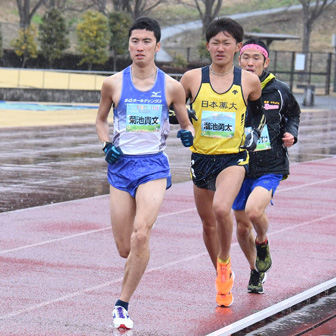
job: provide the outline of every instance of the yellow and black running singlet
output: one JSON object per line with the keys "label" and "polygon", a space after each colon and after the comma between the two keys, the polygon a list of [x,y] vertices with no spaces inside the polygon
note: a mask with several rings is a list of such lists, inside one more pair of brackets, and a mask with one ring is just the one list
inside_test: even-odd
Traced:
{"label": "yellow and black running singlet", "polygon": [[246,105],[242,92],[241,83],[241,68],[234,67],[234,76],[233,83],[229,90],[224,93],[218,93],[214,91],[210,83],[209,70],[209,66],[202,67],[202,82],[198,93],[191,106],[196,112],[198,121],[193,121],[196,133],[193,146],[190,148],[192,152],[203,154],[208,154],[212,155],[237,153],[241,151],[240,146],[244,143],[245,137],[244,131],[245,127]]}

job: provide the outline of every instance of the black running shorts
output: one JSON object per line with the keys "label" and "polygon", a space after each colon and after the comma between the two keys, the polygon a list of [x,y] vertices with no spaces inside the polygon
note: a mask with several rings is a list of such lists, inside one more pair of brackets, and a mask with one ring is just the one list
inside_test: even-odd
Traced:
{"label": "black running shorts", "polygon": [[195,153],[192,153],[191,160],[191,174],[193,182],[197,187],[211,190],[215,191],[216,177],[226,168],[232,166],[243,166],[247,173],[248,169],[248,162],[249,156],[247,151],[243,151],[241,152],[232,154],[212,155],[207,155]]}

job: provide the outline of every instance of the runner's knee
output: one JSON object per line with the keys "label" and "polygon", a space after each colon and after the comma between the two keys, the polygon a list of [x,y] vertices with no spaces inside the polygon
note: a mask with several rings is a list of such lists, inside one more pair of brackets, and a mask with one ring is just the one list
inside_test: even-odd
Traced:
{"label": "runner's knee", "polygon": [[213,208],[217,221],[220,221],[224,220],[228,218],[228,216],[231,216],[231,207],[229,207],[224,204],[219,204],[214,202],[213,207]]}
{"label": "runner's knee", "polygon": [[256,222],[260,220],[264,212],[256,208],[252,208],[250,209],[246,209],[246,213],[251,222]]}
{"label": "runner's knee", "polygon": [[147,248],[149,240],[149,237],[148,230],[144,229],[140,229],[133,232],[131,239],[132,252],[134,249],[135,253],[140,253]]}
{"label": "runner's knee", "polygon": [[117,250],[118,250],[120,257],[125,258],[127,258],[130,252],[130,244],[124,244],[124,243],[120,241],[116,241]]}
{"label": "runner's knee", "polygon": [[244,238],[248,237],[250,234],[252,230],[252,227],[250,225],[246,225],[242,222],[237,221],[237,227],[236,234],[237,232],[237,237]]}
{"label": "runner's knee", "polygon": [[211,221],[210,220],[202,219],[203,230],[204,234],[209,235],[209,234],[216,233],[217,231],[216,225],[216,221],[215,220]]}

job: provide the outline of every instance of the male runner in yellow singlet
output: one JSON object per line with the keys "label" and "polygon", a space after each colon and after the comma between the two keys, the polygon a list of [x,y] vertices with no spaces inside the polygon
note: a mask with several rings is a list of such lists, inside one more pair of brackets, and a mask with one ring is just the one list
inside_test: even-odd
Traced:
{"label": "male runner in yellow singlet", "polygon": [[[186,98],[190,100],[191,106],[196,112],[197,121],[193,120],[195,131],[194,143],[190,148],[192,152],[191,163],[191,171],[194,184],[194,196],[197,209],[203,225],[203,238],[212,262],[217,270],[216,285],[217,292],[216,301],[219,306],[230,306],[233,301],[232,291],[234,275],[231,269],[230,250],[233,228],[233,222],[231,214],[231,207],[244,179],[248,165],[249,157],[248,150],[254,149],[265,122],[261,101],[261,86],[258,77],[233,65],[235,53],[239,51],[242,45],[243,33],[243,27],[235,21],[229,18],[220,18],[210,23],[206,31],[206,43],[212,62],[210,66],[191,70],[184,74],[181,81],[186,93]],[[249,105],[252,115],[252,131],[245,137],[244,133],[247,104]]]}

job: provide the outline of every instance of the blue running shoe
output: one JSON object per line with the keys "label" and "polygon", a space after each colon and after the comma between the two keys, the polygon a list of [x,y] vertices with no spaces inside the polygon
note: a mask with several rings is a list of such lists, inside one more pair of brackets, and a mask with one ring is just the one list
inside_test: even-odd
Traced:
{"label": "blue running shoe", "polygon": [[113,312],[113,319],[114,319],[113,323],[115,328],[132,329],[133,327],[133,322],[130,318],[127,310],[120,306],[115,306]]}

